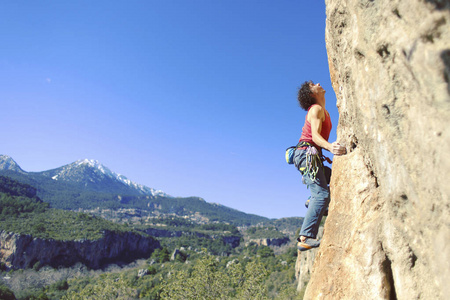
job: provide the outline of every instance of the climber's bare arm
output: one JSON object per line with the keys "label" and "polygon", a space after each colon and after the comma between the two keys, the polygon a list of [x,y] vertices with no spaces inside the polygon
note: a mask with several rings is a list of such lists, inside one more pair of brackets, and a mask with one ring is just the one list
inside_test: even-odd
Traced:
{"label": "climber's bare arm", "polygon": [[322,123],[325,118],[325,111],[320,105],[314,105],[308,113],[308,120],[311,125],[311,130],[313,142],[320,147],[327,150],[335,155],[342,155],[346,153],[346,149],[337,142],[330,143],[323,138],[320,133],[322,128]]}

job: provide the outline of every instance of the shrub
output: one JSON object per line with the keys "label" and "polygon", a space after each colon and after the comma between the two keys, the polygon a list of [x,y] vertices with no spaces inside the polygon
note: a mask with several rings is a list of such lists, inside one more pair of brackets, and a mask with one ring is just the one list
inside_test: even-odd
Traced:
{"label": "shrub", "polygon": [[33,266],[33,268],[32,266],[33,270],[38,271],[39,271],[39,270],[42,266],[40,262],[41,261],[37,261]]}
{"label": "shrub", "polygon": [[262,246],[258,248],[257,254],[262,258],[271,257],[275,257],[273,249],[267,246]]}
{"label": "shrub", "polygon": [[153,266],[150,266],[147,268],[148,274],[153,275],[157,273],[157,269]]}
{"label": "shrub", "polygon": [[1,262],[0,263],[0,271],[6,271],[7,269],[7,267],[5,263]]}
{"label": "shrub", "polygon": [[174,300],[179,299],[263,299],[267,299],[266,295],[267,291],[264,285],[264,281],[267,275],[267,271],[262,264],[256,261],[249,262],[245,267],[239,263],[232,264],[229,268],[223,268],[214,256],[206,255],[194,264],[192,272],[184,270],[174,272],[162,286],[161,298]]}
{"label": "shrub", "polygon": [[15,300],[16,298],[13,292],[6,286],[0,284],[0,299],[7,300]]}
{"label": "shrub", "polygon": [[51,287],[55,287],[53,288],[60,291],[64,290],[67,290],[69,287],[67,280],[62,280],[57,282]]}

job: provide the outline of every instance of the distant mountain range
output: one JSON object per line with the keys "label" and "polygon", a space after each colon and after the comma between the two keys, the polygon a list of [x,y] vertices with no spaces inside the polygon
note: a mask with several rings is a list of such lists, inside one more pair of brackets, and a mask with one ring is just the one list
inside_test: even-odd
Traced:
{"label": "distant mountain range", "polygon": [[95,160],[82,160],[51,170],[39,172],[26,172],[10,157],[6,155],[0,155],[0,175],[6,176],[35,187],[38,195],[43,200],[50,203],[51,207],[73,210],[108,209],[116,210],[121,209],[139,209],[143,214],[156,216],[167,215],[174,215],[182,217],[189,217],[202,218],[208,221],[219,221],[233,223],[237,225],[250,225],[270,220],[264,217],[245,213],[219,204],[209,203],[198,197],[183,198],[170,196],[165,193],[131,181],[124,176],[116,173]]}
{"label": "distant mountain range", "polygon": [[9,171],[25,174],[26,172],[22,170],[18,164],[10,157],[6,155],[0,155],[0,170]]}
{"label": "distant mountain range", "polygon": [[132,182],[124,176],[116,173],[100,163],[96,160],[79,160],[73,163],[51,170],[39,172],[26,172],[10,157],[6,155],[0,155],[0,171],[11,171],[37,179],[40,177],[48,179],[50,178],[55,181],[73,184],[85,190],[96,191],[107,191],[112,193],[116,193],[128,195],[145,195],[171,197],[160,191]]}

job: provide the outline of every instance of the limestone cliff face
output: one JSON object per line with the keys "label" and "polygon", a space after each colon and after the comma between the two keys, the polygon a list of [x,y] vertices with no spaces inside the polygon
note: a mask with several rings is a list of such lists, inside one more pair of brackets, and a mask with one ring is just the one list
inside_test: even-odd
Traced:
{"label": "limestone cliff face", "polygon": [[450,85],[450,1],[414,0],[326,0],[327,9],[326,38],[330,72],[340,114],[338,129],[338,140],[347,147],[348,154],[334,159],[331,183],[331,203],[323,240],[315,261],[312,275],[304,299],[444,299],[450,295],[450,186],[448,179],[450,168]]}
{"label": "limestone cliff face", "polygon": [[24,235],[0,231],[0,261],[6,264],[10,268],[16,269],[21,268],[31,268],[37,261],[44,265],[50,265],[54,267],[63,266],[70,266],[78,262],[80,262],[91,268],[98,268],[107,263],[119,261],[126,262],[139,257],[149,257],[153,250],[160,247],[159,242],[151,237],[147,237],[134,233],[130,232],[119,234],[106,231],[102,239],[92,241],[88,240],[74,241],[60,241],[35,238],[29,235]]}

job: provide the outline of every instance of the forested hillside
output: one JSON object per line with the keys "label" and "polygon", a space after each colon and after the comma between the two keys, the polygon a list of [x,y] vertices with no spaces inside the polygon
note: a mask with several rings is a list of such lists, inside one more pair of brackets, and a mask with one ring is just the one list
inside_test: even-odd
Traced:
{"label": "forested hillside", "polygon": [[[295,218],[272,221],[257,227],[246,227],[239,229],[234,224],[219,222],[200,224],[189,219],[172,216],[154,218],[150,224],[115,223],[89,214],[72,212],[52,208],[38,197],[36,188],[0,175],[0,234],[10,241],[16,240],[20,252],[27,252],[30,257],[34,254],[40,259],[25,260],[5,255],[3,249],[0,267],[0,299],[65,299],[102,299],[197,299],[202,297],[212,299],[219,297],[243,299],[288,299],[299,296],[295,289],[294,263],[297,253],[294,245],[277,248],[276,254],[273,247],[259,246],[254,243],[243,243],[244,236],[255,235],[262,237],[287,237],[278,229],[287,230],[302,221]],[[129,264],[134,257],[132,253],[124,252],[118,257],[100,257],[101,254],[118,247],[117,241],[122,236],[127,236],[126,242],[133,248],[145,238],[129,238],[131,233],[134,237],[154,235],[158,241],[155,248],[140,256],[145,259]],[[72,243],[69,249],[94,245],[95,241],[100,241],[94,252],[77,262],[75,254],[63,260],[60,255],[52,256],[63,243]],[[39,240],[39,246],[25,250],[21,245],[31,245]],[[107,232],[115,233],[109,238],[104,239]],[[21,242],[19,237],[29,237],[26,242]],[[21,262],[19,271],[14,266]],[[97,271],[89,271],[93,266]]]}
{"label": "forested hillside", "polygon": [[118,232],[125,232],[134,231],[130,227],[111,222],[91,215],[49,208],[49,204],[42,201],[36,194],[35,188],[0,175],[0,230],[22,234],[31,235],[36,238],[60,240],[76,240],[80,239],[93,240],[100,239],[105,231]]}
{"label": "forested hillside", "polygon": [[[172,197],[144,186],[130,182],[123,176],[116,174],[100,164],[96,165],[81,162],[70,164],[54,170],[39,172],[25,172],[8,156],[0,155],[0,175],[6,176],[22,183],[35,187],[37,195],[44,201],[49,203],[52,208],[81,211],[98,210],[100,215],[107,218],[107,214],[102,214],[102,210],[110,210],[117,211],[121,209],[139,210],[141,218],[146,216],[153,217],[163,215],[174,215],[207,222],[226,222],[241,226],[250,226],[261,222],[268,221],[268,218],[246,213],[218,204],[210,203],[199,197]],[[105,168],[109,172],[105,176]],[[9,168],[4,167],[9,164]]]}

